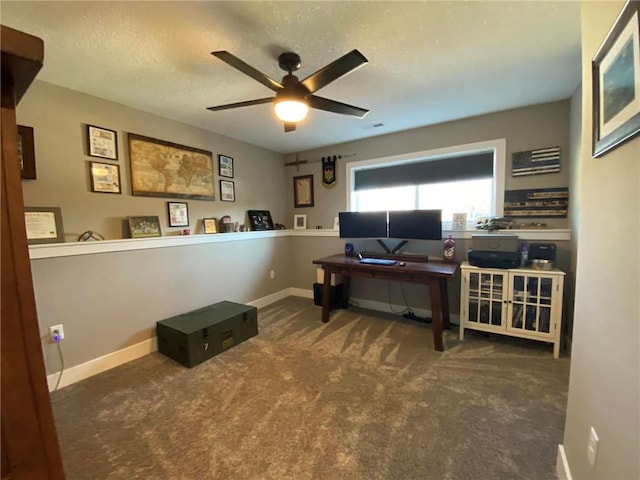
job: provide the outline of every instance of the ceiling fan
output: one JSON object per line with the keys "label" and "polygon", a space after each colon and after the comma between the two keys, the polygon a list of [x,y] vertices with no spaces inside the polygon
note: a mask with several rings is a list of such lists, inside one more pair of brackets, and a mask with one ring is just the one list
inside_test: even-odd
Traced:
{"label": "ceiling fan", "polygon": [[296,123],[305,118],[309,107],[340,114],[363,118],[369,110],[314,95],[314,93],[334,81],[356,70],[368,62],[362,53],[354,49],[301,81],[292,72],[297,71],[301,65],[300,55],[288,51],[279,55],[278,60],[280,68],[287,72],[280,83],[274,80],[241,60],[227,51],[214,51],[213,55],[277,93],[272,97],[264,98],[216,106],[208,107],[208,110],[215,111],[274,102],[274,107],[277,117],[284,121],[284,132],[290,132],[296,130]]}

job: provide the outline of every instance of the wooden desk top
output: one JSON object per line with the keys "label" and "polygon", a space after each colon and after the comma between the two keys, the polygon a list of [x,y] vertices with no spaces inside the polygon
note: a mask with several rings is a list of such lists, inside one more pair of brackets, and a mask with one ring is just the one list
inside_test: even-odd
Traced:
{"label": "wooden desk top", "polygon": [[[408,274],[441,277],[448,277],[453,276],[460,265],[456,262],[432,261],[424,262],[417,262],[405,261],[406,265],[401,266],[400,261],[393,265],[385,265],[363,264],[354,257],[347,256],[343,254],[338,254],[313,260],[313,264],[338,270],[344,268],[353,271],[360,271],[364,273],[368,271],[385,272],[394,275]],[[378,257],[370,256],[375,258],[384,258],[382,256]]]}

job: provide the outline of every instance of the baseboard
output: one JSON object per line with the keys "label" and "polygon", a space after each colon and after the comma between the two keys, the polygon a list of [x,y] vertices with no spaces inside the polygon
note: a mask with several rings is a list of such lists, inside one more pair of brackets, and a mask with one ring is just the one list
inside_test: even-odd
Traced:
{"label": "baseboard", "polygon": [[286,288],[280,291],[250,302],[247,302],[247,305],[253,306],[259,309],[267,306],[278,301],[288,297],[292,295],[290,292],[291,288]]}
{"label": "baseboard", "polygon": [[312,299],[314,298],[313,290],[304,289],[291,287],[289,290],[289,295],[294,296],[305,298]]}
{"label": "baseboard", "polygon": [[[157,342],[155,337],[139,343],[97,358],[84,363],[64,370],[58,388],[64,387],[128,362],[149,354],[157,350]],[[47,376],[49,391],[54,391],[60,372],[56,372]]]}
{"label": "baseboard", "polygon": [[[389,313],[400,315],[407,309],[406,305],[389,304],[388,302],[381,302],[364,299],[355,298],[351,298],[350,303],[356,306],[372,310]],[[431,311],[426,309],[416,308],[412,308],[413,313],[418,317],[431,318]],[[450,314],[450,322],[459,326],[459,315]]]}
{"label": "baseboard", "polygon": [[[399,315],[406,310],[406,305],[401,305],[393,304],[390,306],[388,302],[381,302],[351,297],[350,300],[350,304],[359,307],[371,310]],[[304,289],[294,288],[290,288],[290,295],[308,298],[314,298],[313,291]],[[419,317],[431,318],[431,311],[429,310],[417,308],[412,308],[412,311]],[[459,326],[459,315],[450,314],[450,322]]]}
{"label": "baseboard", "polygon": [[558,451],[556,467],[556,473],[559,480],[572,480],[569,466],[564,448],[562,444],[558,444]]}
{"label": "baseboard", "polygon": [[[58,388],[62,388],[115,367],[157,351],[157,341],[155,337],[142,342],[91,360],[82,364],[71,367],[63,371]],[[296,296],[311,299],[315,298],[312,290],[291,287],[247,303],[260,309],[289,296]],[[390,307],[388,303],[352,298],[353,304],[363,308],[384,312],[396,313],[405,310],[404,306],[394,304]],[[47,376],[48,387],[50,392],[54,390],[61,372],[57,372]],[[423,317],[430,317],[430,310],[414,309],[415,315]],[[451,323],[458,323],[458,316],[451,315]]]}

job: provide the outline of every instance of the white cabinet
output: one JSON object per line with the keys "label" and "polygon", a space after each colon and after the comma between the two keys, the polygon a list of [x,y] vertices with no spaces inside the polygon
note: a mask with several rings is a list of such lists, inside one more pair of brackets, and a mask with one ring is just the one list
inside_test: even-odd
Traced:
{"label": "white cabinet", "polygon": [[554,357],[559,358],[564,278],[565,273],[559,270],[544,271],[525,268],[505,269],[479,268],[465,262],[461,265],[462,279],[461,284],[460,337],[463,341],[465,329],[472,329],[542,341],[554,344]]}

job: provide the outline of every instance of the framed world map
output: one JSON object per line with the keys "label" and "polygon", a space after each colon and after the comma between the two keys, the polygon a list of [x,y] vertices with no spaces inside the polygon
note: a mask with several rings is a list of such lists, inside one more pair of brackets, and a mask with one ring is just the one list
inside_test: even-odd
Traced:
{"label": "framed world map", "polygon": [[130,133],[128,139],[132,192],[133,196],[144,196],[207,200],[215,201],[215,189],[212,152],[207,151]]}

